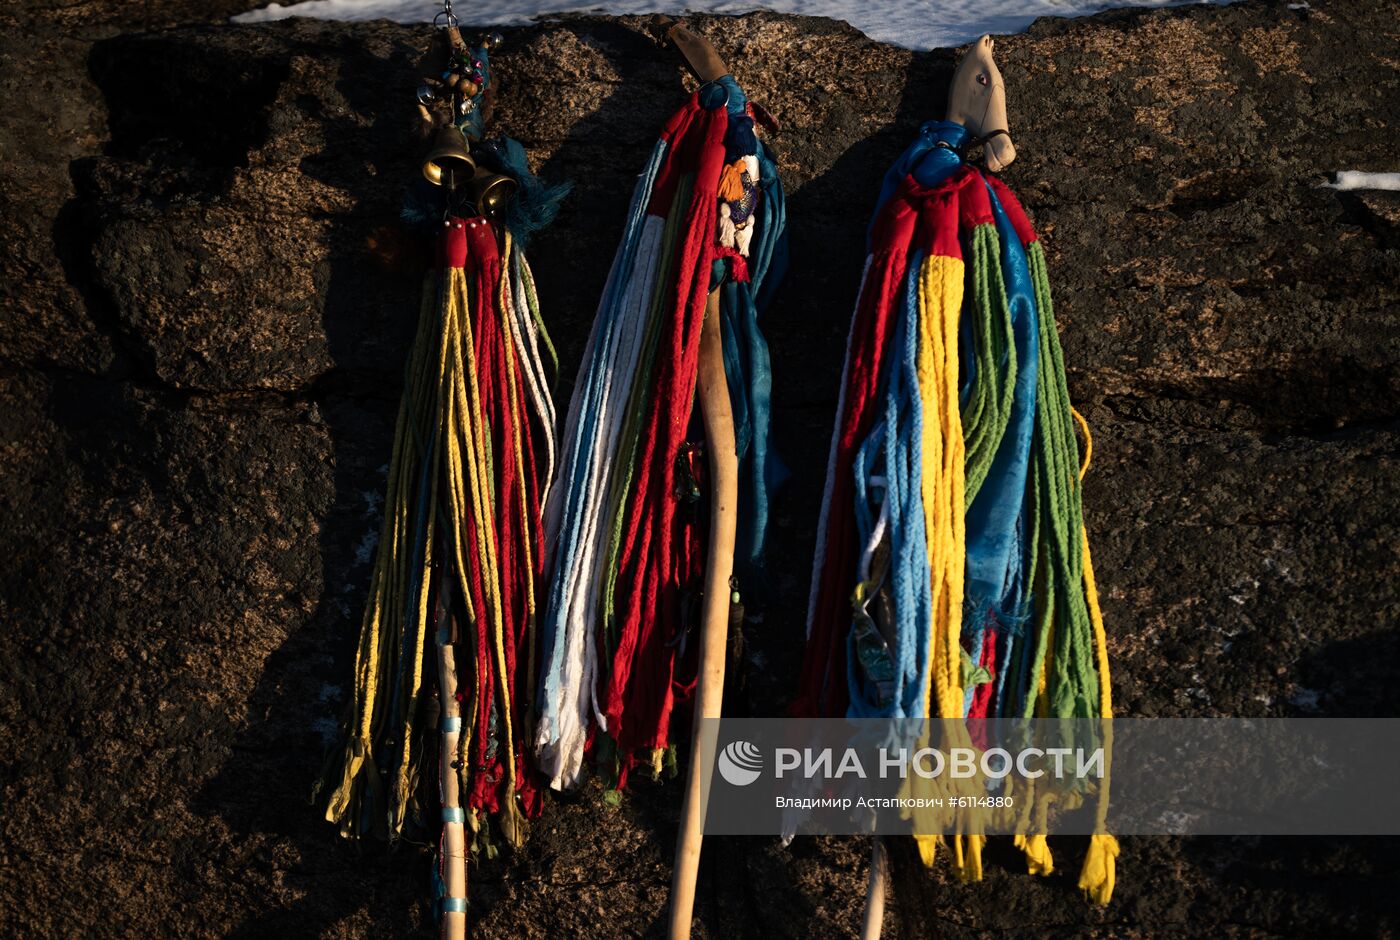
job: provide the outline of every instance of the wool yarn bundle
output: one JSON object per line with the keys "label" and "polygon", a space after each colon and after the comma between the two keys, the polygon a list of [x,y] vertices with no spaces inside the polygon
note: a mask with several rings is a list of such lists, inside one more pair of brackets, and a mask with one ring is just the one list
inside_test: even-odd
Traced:
{"label": "wool yarn bundle", "polygon": [[434,881],[446,937],[463,934],[466,853],[494,855],[499,840],[518,845],[541,808],[541,791],[529,755],[539,641],[535,616],[543,586],[545,550],[541,508],[549,498],[557,447],[551,387],[557,366],[524,247],[534,233],[551,221],[567,188],[545,186],[530,173],[522,146],[509,138],[482,140],[482,110],[490,90],[489,43],[466,49],[451,21],[451,64],[442,74],[450,117],[439,138],[461,142],[431,154],[424,173],[440,185],[420,181],[404,205],[403,222],[433,244],[416,332],[406,366],[384,501],[384,517],[356,654],[354,687],[342,745],[332,753],[319,793],[327,817],[347,837],[438,842]]}
{"label": "wool yarn bundle", "polygon": [[754,111],[734,78],[706,82],[666,124],[635,188],[623,235],[605,286],[561,439],[560,480],[547,506],[550,567],[542,640],[541,702],[535,741],[540,767],[556,788],[577,782],[591,750],[608,785],[622,787],[630,770],[641,763],[657,772],[674,761],[670,731],[672,713],[694,688],[698,597],[703,580],[705,465],[695,399],[701,329],[712,294],[717,290],[726,377],[733,409],[741,480],[736,576],[744,591],[757,583],[766,535],[768,494],[778,468],[769,446],[770,355],[757,320],[786,264],[784,197],[772,155],[759,138]]}
{"label": "wool yarn bundle", "polygon": [[[1112,714],[1106,645],[1082,514],[1079,447],[1056,326],[1043,248],[1014,194],[998,179],[962,159],[970,134],[961,123],[929,122],[887,175],[869,233],[866,266],[850,333],[818,532],[805,655],[796,712],[807,716],[917,719],[1068,718],[1101,722]],[[1054,866],[1042,824],[1052,795],[1025,779],[1016,781],[1019,814],[1012,825],[1033,873],[1048,874]],[[1099,832],[1092,837],[1079,884],[1101,904],[1112,894],[1117,842],[1103,830],[1107,785],[1098,791]],[[980,879],[983,834],[953,833],[953,863],[964,880]],[[931,863],[943,833],[918,835],[925,863]]]}

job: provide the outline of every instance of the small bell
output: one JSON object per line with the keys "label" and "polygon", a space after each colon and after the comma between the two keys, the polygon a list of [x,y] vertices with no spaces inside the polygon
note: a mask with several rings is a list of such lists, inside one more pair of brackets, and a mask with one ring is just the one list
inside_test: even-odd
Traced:
{"label": "small bell", "polygon": [[504,37],[498,32],[493,31],[482,38],[481,42],[481,46],[489,51],[493,51],[501,47],[504,43]]}
{"label": "small bell", "polygon": [[436,92],[430,84],[424,83],[418,86],[417,93],[417,100],[421,105],[429,106],[436,102],[437,98]]}
{"label": "small bell", "polygon": [[439,129],[432,148],[423,164],[424,176],[433,184],[442,185],[453,180],[463,180],[472,179],[477,167],[470,153],[466,137],[460,129],[452,124]]}
{"label": "small bell", "polygon": [[469,182],[467,194],[469,200],[480,216],[491,218],[498,216],[504,209],[506,204],[519,187],[516,180],[508,176],[493,173],[477,166],[475,174]]}

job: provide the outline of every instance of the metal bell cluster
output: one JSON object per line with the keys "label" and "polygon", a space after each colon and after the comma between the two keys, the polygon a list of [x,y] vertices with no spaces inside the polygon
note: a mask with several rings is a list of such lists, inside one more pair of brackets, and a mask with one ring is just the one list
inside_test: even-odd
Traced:
{"label": "metal bell cluster", "polygon": [[447,186],[454,194],[462,187],[465,202],[480,216],[493,217],[503,210],[506,203],[519,187],[517,181],[511,177],[495,173],[478,164],[471,153],[466,136],[458,127],[449,125],[439,129],[432,148],[423,164],[423,174],[433,184]]}
{"label": "metal bell cluster", "polygon": [[[455,196],[460,192],[464,202],[480,216],[493,217],[500,213],[509,199],[518,189],[518,181],[508,176],[495,173],[478,164],[472,153],[467,135],[454,123],[437,128],[432,146],[423,163],[423,173],[428,182],[447,187]],[[498,49],[504,40],[500,33],[491,33],[483,39],[481,45],[488,50]],[[431,85],[424,84],[418,91],[419,102],[426,104],[436,99],[436,92]],[[475,94],[481,87],[470,79],[463,78],[475,87],[463,89],[459,83],[455,88],[456,94],[463,96],[467,90]]]}

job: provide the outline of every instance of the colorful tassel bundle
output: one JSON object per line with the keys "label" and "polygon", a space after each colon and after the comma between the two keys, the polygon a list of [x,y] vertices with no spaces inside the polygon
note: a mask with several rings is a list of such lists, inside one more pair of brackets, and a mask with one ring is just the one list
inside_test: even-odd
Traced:
{"label": "colorful tassel bundle", "polygon": [[[520,144],[502,137],[473,146],[477,168],[510,178],[516,192],[503,216],[461,215],[462,191],[420,182],[405,204],[403,221],[436,241],[432,270],[426,277],[417,332],[408,358],[384,502],[384,519],[361,631],[344,745],[333,753],[320,789],[326,816],[347,836],[436,838],[438,817],[459,841],[464,824],[472,833],[472,850],[494,854],[493,829],[513,845],[524,839],[527,818],[539,814],[542,796],[529,757],[539,645],[535,615],[543,584],[545,544],[541,509],[549,497],[557,450],[551,389],[558,364],[543,321],[524,242],[553,218],[568,187],[543,185],[531,175]],[[489,82],[485,47],[473,50],[476,97],[466,102],[461,127],[480,137],[480,103]],[[464,898],[445,898],[443,911],[463,911]]]}
{"label": "colorful tassel bundle", "polygon": [[768,445],[770,378],[768,349],[756,320],[785,264],[783,195],[772,156],[756,135],[752,110],[737,83],[728,76],[703,86],[668,122],[636,187],[623,236],[605,287],[562,437],[560,482],[546,509],[551,564],[542,637],[541,703],[536,740],[541,768],[559,788],[579,779],[587,750],[596,745],[608,783],[623,786],[629,768],[640,762],[660,770],[668,747],[671,712],[693,687],[696,601],[702,579],[702,435],[693,419],[699,342],[708,296],[718,289],[727,380],[734,409],[741,478],[737,576],[747,590],[760,570],[767,523],[767,493],[778,471]]}
{"label": "colorful tassel bundle", "polygon": [[544,549],[539,507],[547,497],[554,453],[554,413],[542,351],[549,348],[528,262],[504,227],[485,219],[448,217],[438,242],[438,269],[427,278],[419,326],[407,366],[385,501],[385,516],[357,658],[353,725],[327,804],[327,817],[349,835],[398,835],[410,815],[422,826],[433,806],[418,793],[418,784],[435,781],[433,748],[423,743],[436,729],[439,704],[433,687],[434,642],[455,647],[463,715],[460,776],[471,812],[503,815],[508,836],[520,830],[519,814],[536,815],[540,800],[523,758],[531,708],[536,602]]}
{"label": "colorful tassel bundle", "polygon": [[[969,136],[956,122],[931,122],[887,175],[869,235],[869,253],[851,331],[819,525],[798,713],[813,716],[962,719],[1051,717],[1097,720],[1112,717],[1106,648],[1081,512],[1081,466],[1066,382],[1042,247],[1018,201],[999,180],[965,163],[958,152]],[[1019,781],[1017,839],[1034,874],[1053,870],[1043,824],[1052,795]],[[1102,831],[1108,787],[1099,791],[1099,826],[1079,883],[1102,904],[1111,895],[1117,842]],[[954,837],[954,864],[965,879],[980,878],[983,835],[969,832]],[[919,836],[926,863],[941,837]]]}

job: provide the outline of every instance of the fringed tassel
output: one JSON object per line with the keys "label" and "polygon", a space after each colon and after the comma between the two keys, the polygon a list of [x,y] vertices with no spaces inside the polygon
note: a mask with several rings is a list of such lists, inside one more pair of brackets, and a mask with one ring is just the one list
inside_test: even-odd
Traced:
{"label": "fringed tassel", "polygon": [[1096,834],[1091,837],[1088,853],[1085,859],[1077,885],[1084,891],[1087,898],[1099,905],[1107,905],[1112,897],[1116,879],[1116,859],[1120,851],[1118,842],[1114,836],[1106,834]]}
{"label": "fringed tassel", "polygon": [[1033,875],[1049,875],[1053,873],[1054,869],[1053,857],[1049,847],[1047,837],[1041,833],[1032,835],[1015,835],[1014,840],[1015,846],[1022,850],[1026,858],[1029,873]]}
{"label": "fringed tassel", "polygon": [[723,171],[718,186],[717,194],[719,199],[726,202],[740,200],[744,197],[743,175],[746,170],[746,162],[741,159],[727,165]]}
{"label": "fringed tassel", "polygon": [[[1045,834],[1048,828],[1048,814],[1050,805],[1057,800],[1057,793],[1042,793],[1037,799],[1032,786],[1030,796],[1030,801],[1034,808],[1034,828],[1038,831],[1033,834],[1019,834],[1015,836],[1014,843],[1025,855],[1029,873],[1035,875],[1048,875],[1054,872],[1053,857]],[[1025,824],[1030,822],[1030,812],[1022,820]]]}
{"label": "fringed tassel", "polygon": [[[540,573],[543,548],[538,506],[549,477],[541,478],[535,455],[536,425],[549,431],[553,411],[538,347],[542,333],[528,267],[513,249],[511,238],[486,221],[449,220],[441,237],[439,268],[428,282],[419,328],[409,360],[385,502],[385,517],[357,659],[353,722],[338,781],[327,801],[327,815],[349,836],[397,836],[411,816],[423,822],[429,815],[419,794],[430,748],[425,737],[441,710],[428,699],[433,648],[438,643],[457,644],[462,671],[438,694],[461,701],[459,755],[461,794],[460,806],[499,816],[506,840],[517,845],[526,837],[525,814],[538,811],[537,790],[526,771],[518,728],[530,711],[515,691],[534,660],[534,582]],[[513,268],[521,297],[517,305],[509,285]],[[430,625],[440,628],[434,644],[429,642]]]}
{"label": "fringed tassel", "polygon": [[983,876],[982,854],[986,841],[986,836],[978,834],[956,835],[953,842],[954,855],[953,862],[955,873],[961,882],[968,883],[980,881]]}
{"label": "fringed tassel", "polygon": [[[700,578],[699,532],[691,502],[676,497],[692,489],[678,469],[689,446],[685,434],[692,418],[700,331],[708,298],[715,288],[750,281],[750,268],[742,255],[754,233],[755,196],[746,152],[727,158],[722,144],[734,118],[728,112],[704,107],[696,96],[671,119],[634,194],[631,215],[602,299],[561,443],[562,482],[548,511],[551,551],[548,597],[540,627],[544,644],[540,717],[535,737],[541,764],[557,787],[571,786],[580,776],[589,747],[607,768],[608,781],[621,788],[631,767],[648,767],[656,775],[670,770],[670,717],[677,701],[689,694],[693,655],[687,654],[683,600]],[[756,262],[755,281],[767,272],[772,248]],[[763,231],[752,241],[756,251],[768,243]]]}
{"label": "fringed tassel", "polygon": [[945,841],[943,835],[915,835],[916,842],[922,863],[926,867],[932,867],[936,859],[937,850],[944,845]]}

